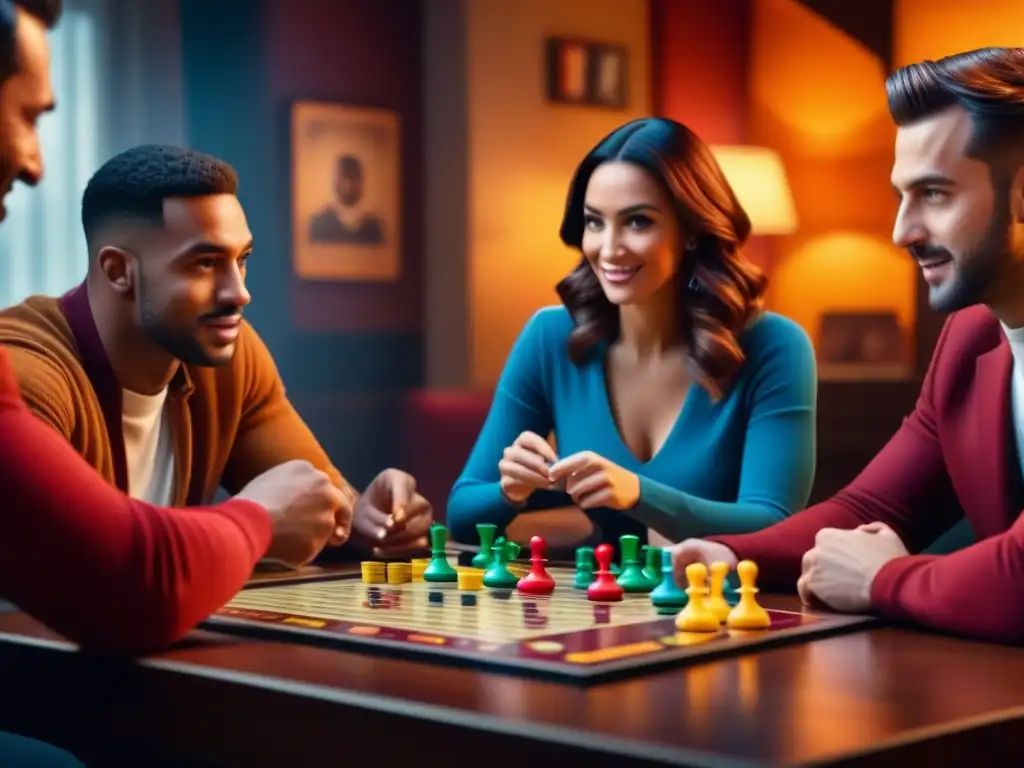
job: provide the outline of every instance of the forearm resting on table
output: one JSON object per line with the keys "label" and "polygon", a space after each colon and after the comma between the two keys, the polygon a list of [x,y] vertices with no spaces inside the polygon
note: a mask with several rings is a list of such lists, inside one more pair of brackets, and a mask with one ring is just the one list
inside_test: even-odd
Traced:
{"label": "forearm resting on table", "polygon": [[0,593],[32,616],[87,649],[139,652],[156,649],[171,643],[233,597],[245,583],[270,541],[270,525],[265,511],[254,503],[234,500],[217,506],[186,509],[165,509],[133,500],[106,483],[57,433],[35,418],[16,399],[0,397],[0,514],[4,519],[4,536],[0,538]]}
{"label": "forearm resting on table", "polygon": [[638,504],[627,512],[637,520],[666,538],[676,542],[688,538],[701,538],[717,534],[740,534],[761,530],[787,518],[787,512],[783,509],[769,504],[746,501],[732,502],[722,502],[703,499],[674,489],[657,482],[641,477],[641,492]]}
{"label": "forearm resting on table", "polygon": [[895,559],[883,566],[874,579],[871,590],[872,605],[883,617],[895,620],[905,620],[964,636],[999,642],[1024,643],[1024,514],[1007,531],[946,555],[913,555]]}

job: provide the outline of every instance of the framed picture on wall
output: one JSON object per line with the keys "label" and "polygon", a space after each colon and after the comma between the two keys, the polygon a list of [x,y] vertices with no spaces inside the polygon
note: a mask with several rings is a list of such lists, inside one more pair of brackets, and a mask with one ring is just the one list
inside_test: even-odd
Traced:
{"label": "framed picture on wall", "polygon": [[623,45],[569,38],[550,38],[546,42],[547,99],[551,102],[621,109],[627,107],[627,49]]}
{"label": "framed picture on wall", "polygon": [[292,105],[291,122],[293,267],[299,278],[315,280],[394,281],[400,274],[402,237],[400,173],[401,124],[399,115],[393,111],[313,101],[299,101]]}

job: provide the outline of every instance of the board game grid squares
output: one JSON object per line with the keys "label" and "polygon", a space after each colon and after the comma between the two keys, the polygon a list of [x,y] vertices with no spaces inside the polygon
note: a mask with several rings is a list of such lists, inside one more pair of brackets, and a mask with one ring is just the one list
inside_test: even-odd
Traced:
{"label": "board game grid squares", "polygon": [[251,584],[204,624],[207,628],[247,636],[307,642],[363,653],[395,656],[587,683],[646,671],[699,658],[707,659],[860,628],[874,620],[864,617],[818,615],[769,609],[772,628],[747,632],[723,629],[718,633],[678,633],[672,616],[658,615],[647,594],[626,594],[622,602],[600,603],[588,600],[585,591],[572,588],[573,569],[549,568],[559,587],[550,596],[538,597],[502,589],[458,590],[455,583],[366,584],[357,576]]}
{"label": "board game grid squares", "polygon": [[[482,589],[467,593],[448,583],[411,582],[400,585],[370,585],[354,579],[345,581],[311,582],[279,586],[270,591],[266,589],[245,590],[228,604],[228,609],[244,609],[358,625],[383,626],[425,634],[434,634],[489,643],[513,643],[588,629],[644,623],[658,618],[647,594],[626,595],[623,601],[613,605],[588,601],[584,590],[561,586],[549,596],[527,596],[512,590]],[[572,583],[572,570],[549,569],[559,584]],[[476,605],[461,605],[460,595],[475,594]],[[423,596],[430,593],[442,596],[443,602],[431,602]]]}

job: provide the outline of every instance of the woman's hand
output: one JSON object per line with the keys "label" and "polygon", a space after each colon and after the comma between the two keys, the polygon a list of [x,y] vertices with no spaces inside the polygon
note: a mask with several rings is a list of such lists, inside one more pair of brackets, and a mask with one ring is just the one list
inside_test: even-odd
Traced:
{"label": "woman's hand", "polygon": [[637,475],[590,451],[583,451],[557,461],[549,469],[549,478],[552,483],[565,482],[565,490],[581,509],[604,507],[620,510],[630,509],[638,503],[640,492],[640,483]]}
{"label": "woman's hand", "polygon": [[534,491],[540,489],[550,489],[553,485],[548,473],[550,463],[557,462],[557,456],[548,442],[533,432],[523,431],[512,444],[505,448],[502,458],[499,462],[500,486],[503,494],[511,503],[518,504],[525,502]]}

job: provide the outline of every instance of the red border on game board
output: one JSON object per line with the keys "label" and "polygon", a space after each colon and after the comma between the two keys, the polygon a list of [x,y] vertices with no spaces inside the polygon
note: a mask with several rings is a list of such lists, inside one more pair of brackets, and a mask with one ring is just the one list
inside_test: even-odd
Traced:
{"label": "red border on game board", "polygon": [[[772,629],[746,632],[722,628],[718,633],[680,633],[675,629],[674,617],[653,617],[648,621],[615,626],[600,627],[602,607],[610,612],[614,606],[595,605],[596,627],[514,641],[490,643],[474,639],[391,627],[384,622],[327,620],[272,611],[225,607],[203,624],[206,628],[229,633],[308,642],[342,649],[423,660],[430,659],[499,671],[559,678],[581,682],[592,682],[684,663],[688,659],[708,659],[795,641],[804,641],[864,627],[877,621],[870,617],[800,613],[770,609]],[[261,589],[274,587],[260,584]]]}

